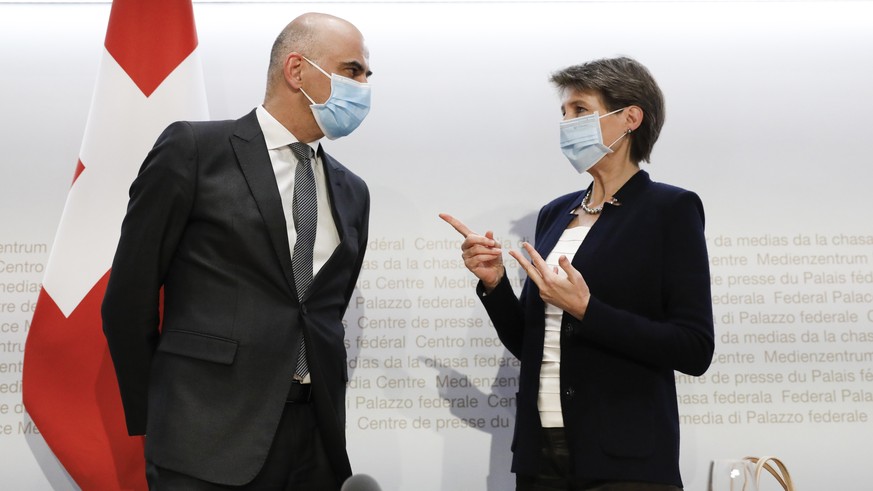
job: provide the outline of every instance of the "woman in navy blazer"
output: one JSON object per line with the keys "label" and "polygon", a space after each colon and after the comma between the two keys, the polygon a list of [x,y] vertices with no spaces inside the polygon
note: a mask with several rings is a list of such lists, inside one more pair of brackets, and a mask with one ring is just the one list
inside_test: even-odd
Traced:
{"label": "woman in navy blazer", "polygon": [[491,232],[479,236],[451,215],[440,215],[466,237],[461,247],[465,264],[480,280],[477,291],[504,345],[521,361],[512,471],[517,474],[517,490],[675,490],[683,488],[679,470],[679,424],[674,371],[701,376],[710,364],[714,347],[710,281],[702,204],[696,193],[653,181],[638,163],[648,160],[664,120],[663,95],[648,70],[632,58],[600,59],[557,72],[551,78],[562,94],[561,148],[574,167],[594,178],[588,188],[557,198],[542,208],[537,219],[534,246],[522,244],[530,260],[517,251],[509,251],[529,275],[519,298],[515,294],[505,274],[501,248]]}

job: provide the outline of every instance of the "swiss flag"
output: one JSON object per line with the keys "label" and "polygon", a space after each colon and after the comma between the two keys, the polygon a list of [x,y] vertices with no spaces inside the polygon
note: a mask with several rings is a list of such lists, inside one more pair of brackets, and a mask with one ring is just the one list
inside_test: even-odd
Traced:
{"label": "swiss flag", "polygon": [[77,167],[49,259],[25,348],[23,376],[23,398],[26,409],[44,439],[75,482],[84,490],[146,489],[142,437],[128,437],[113,367],[102,331],[100,308],[127,203],[129,187],[141,164],[160,132],[175,120],[207,120],[208,114],[191,0],[113,0],[103,54]]}

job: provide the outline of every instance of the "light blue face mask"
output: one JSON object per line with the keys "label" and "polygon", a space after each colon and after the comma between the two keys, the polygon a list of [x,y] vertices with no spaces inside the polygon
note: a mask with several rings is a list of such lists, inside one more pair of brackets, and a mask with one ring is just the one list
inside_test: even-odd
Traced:
{"label": "light blue face mask", "polygon": [[356,129],[362,122],[370,110],[371,88],[369,84],[360,82],[335,74],[330,75],[316,64],[304,56],[303,58],[331,80],[331,93],[327,101],[318,105],[305,91],[301,90],[307,98],[312,103],[310,107],[318,125],[326,137],[331,140],[346,136]]}
{"label": "light blue face mask", "polygon": [[630,132],[625,132],[607,147],[603,142],[600,122],[601,118],[614,114],[623,110],[622,108],[600,116],[597,111],[592,114],[560,122],[560,143],[562,151],[576,170],[581,174],[592,167],[606,155],[614,151],[610,148]]}

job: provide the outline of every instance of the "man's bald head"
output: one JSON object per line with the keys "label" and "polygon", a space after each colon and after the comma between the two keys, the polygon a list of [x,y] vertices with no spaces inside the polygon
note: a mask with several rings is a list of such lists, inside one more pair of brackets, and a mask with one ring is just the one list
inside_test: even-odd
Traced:
{"label": "man's bald head", "polygon": [[295,19],[284,28],[277,38],[272,49],[264,104],[264,108],[302,142],[314,141],[324,136],[313,115],[311,104],[324,104],[332,94],[332,74],[366,84],[371,73],[369,66],[369,54],[362,35],[358,29],[349,22],[331,15],[316,13],[307,13]]}
{"label": "man's bald head", "polygon": [[328,14],[318,13],[306,13],[292,20],[277,37],[272,47],[268,71],[267,92],[268,99],[274,85],[281,83],[283,67],[286,59],[290,53],[297,52],[318,63],[323,56],[325,50],[331,42],[346,38],[363,38],[362,34],[354,25],[343,19]]}

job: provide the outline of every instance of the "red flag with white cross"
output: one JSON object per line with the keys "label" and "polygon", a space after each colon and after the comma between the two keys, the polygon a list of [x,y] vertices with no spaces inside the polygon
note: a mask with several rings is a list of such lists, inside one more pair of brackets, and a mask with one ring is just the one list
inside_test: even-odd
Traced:
{"label": "red flag with white cross", "polygon": [[55,456],[82,490],[146,489],[142,437],[128,437],[113,367],[102,331],[100,308],[127,203],[129,188],[143,160],[163,128],[177,120],[207,120],[208,114],[191,0],[113,0],[103,53],[77,166],[50,255],[25,348],[23,375],[23,400],[28,413]]}

